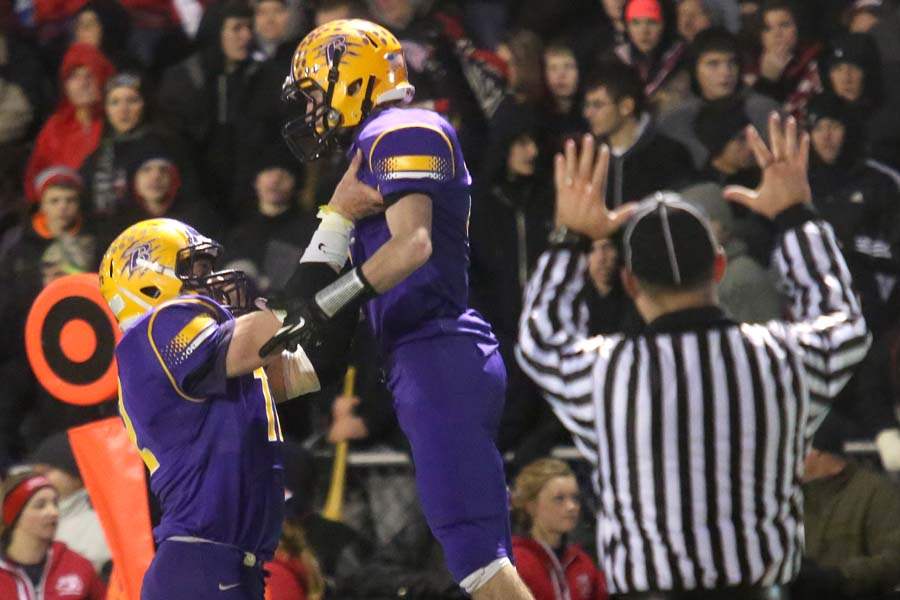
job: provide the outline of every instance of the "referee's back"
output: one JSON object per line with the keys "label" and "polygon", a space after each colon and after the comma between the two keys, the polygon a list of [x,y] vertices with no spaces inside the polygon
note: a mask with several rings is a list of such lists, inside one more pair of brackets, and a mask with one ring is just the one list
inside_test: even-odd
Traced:
{"label": "referee's back", "polygon": [[[782,279],[794,320],[755,325],[735,323],[714,304],[665,313],[650,322],[645,333],[587,338],[588,314],[581,292],[586,280],[586,257],[566,243],[554,246],[541,257],[526,295],[517,356],[522,367],[542,388],[558,416],[573,435],[578,448],[595,466],[595,486],[600,500],[597,536],[600,556],[612,593],[625,594],[650,591],[709,590],[743,587],[762,590],[792,581],[799,570],[803,541],[801,473],[810,435],[827,411],[826,402],[837,394],[867,350],[869,338],[845,263],[830,228],[802,204],[783,212],[775,221],[782,232],[772,260]],[[625,243],[626,263],[635,270],[663,267],[680,278],[691,267],[673,256],[679,233],[667,220],[655,252],[645,252],[643,267]],[[659,199],[673,216],[680,207]],[[694,243],[696,230],[683,243]]]}

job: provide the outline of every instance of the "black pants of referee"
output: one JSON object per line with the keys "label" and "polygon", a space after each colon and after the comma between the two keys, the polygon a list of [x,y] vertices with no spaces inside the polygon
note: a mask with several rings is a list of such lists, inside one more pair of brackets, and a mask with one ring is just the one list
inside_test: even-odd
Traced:
{"label": "black pants of referee", "polygon": [[764,587],[734,587],[711,590],[651,592],[642,592],[618,594],[611,597],[615,600],[790,600],[790,594],[788,588],[781,586],[768,586]]}

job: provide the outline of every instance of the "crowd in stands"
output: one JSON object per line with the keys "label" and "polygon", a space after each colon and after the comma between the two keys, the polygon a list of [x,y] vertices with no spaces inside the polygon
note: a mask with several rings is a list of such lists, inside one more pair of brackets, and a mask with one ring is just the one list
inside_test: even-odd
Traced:
{"label": "crowd in stands", "polygon": [[[9,473],[8,490],[32,477],[33,494],[0,533],[0,591],[18,571],[37,581],[26,565],[46,562],[60,539],[83,558],[54,557],[83,575],[84,598],[99,597],[110,559],[63,435],[69,427],[117,413],[114,401],[86,408],[60,403],[39,385],[24,355],[24,322],[30,306],[45,285],[65,274],[94,271],[109,242],[131,223],[154,217],[178,218],[225,245],[225,266],[249,273],[260,296],[283,287],[317,225],[315,208],[326,201],[349,161],[340,153],[301,166],[280,138],[287,111],[279,96],[297,42],[314,27],[337,18],[367,18],[385,25],[401,39],[417,105],[440,112],[457,128],[472,178],[470,303],[492,322],[508,369],[509,387],[499,444],[508,457],[512,505],[519,516],[516,558],[537,598],[606,599],[603,574],[597,570],[591,519],[579,518],[579,505],[590,511],[590,483],[564,463],[546,458],[553,447],[570,444],[567,433],[513,359],[524,286],[553,226],[552,158],[566,140],[589,132],[612,149],[606,202],[613,208],[660,190],[679,190],[710,219],[729,260],[719,291],[723,307],[739,321],[764,322],[788,311],[769,264],[775,232],[769,222],[721,197],[724,185],[757,186],[760,175],[745,136],[748,124],[762,132],[772,110],[795,116],[811,134],[810,179],[815,207],[833,227],[844,249],[874,342],[868,356],[838,399],[807,462],[807,557],[796,594],[802,597],[881,597],[900,585],[900,493],[882,472],[900,472],[900,110],[900,4],[890,0],[20,0],[0,4],[0,392],[0,468]],[[290,446],[288,471],[293,493],[278,555],[270,568],[273,599],[398,597],[437,599],[463,597],[446,572],[417,505],[410,474],[375,468],[353,477],[346,525],[319,517],[318,468],[308,451],[349,440],[353,448],[404,450],[375,343],[361,324],[351,363],[357,366],[356,394],[347,397],[334,389],[278,407]],[[591,325],[596,333],[638,329],[642,325],[617,276],[616,247],[599,241],[589,253]],[[847,440],[874,440],[879,453],[863,467],[843,452]]]}

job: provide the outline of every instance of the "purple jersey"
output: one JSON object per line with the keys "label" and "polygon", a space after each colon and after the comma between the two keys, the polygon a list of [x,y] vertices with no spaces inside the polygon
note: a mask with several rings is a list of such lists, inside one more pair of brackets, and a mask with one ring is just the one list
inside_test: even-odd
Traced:
{"label": "purple jersey", "polygon": [[190,536],[229,544],[267,559],[273,555],[282,525],[284,495],[280,424],[264,370],[228,379],[225,374],[225,358],[235,322],[230,313],[212,300],[199,296],[184,296],[153,309],[126,332],[116,349],[120,384],[119,409],[128,430],[150,471],[150,487],[162,505],[162,520],[153,533],[158,542],[173,536]]}
{"label": "purple jersey", "polygon": [[[407,194],[422,192],[432,199],[432,254],[427,263],[394,288],[367,303],[367,317],[383,348],[388,352],[402,342],[445,334],[471,333],[492,338],[490,327],[477,313],[468,309],[468,274],[469,261],[468,228],[471,180],[453,127],[435,112],[421,109],[391,108],[376,113],[363,123],[356,135],[349,154],[362,150],[365,162],[360,170],[360,180],[382,192],[388,205]],[[385,215],[381,214],[362,220],[357,224],[352,253],[354,263],[361,264],[378,250],[390,237]]]}

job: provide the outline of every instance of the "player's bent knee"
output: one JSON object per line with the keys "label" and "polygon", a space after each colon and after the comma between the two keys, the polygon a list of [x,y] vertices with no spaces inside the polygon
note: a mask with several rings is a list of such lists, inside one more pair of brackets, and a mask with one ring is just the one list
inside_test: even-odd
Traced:
{"label": "player's bent knee", "polygon": [[460,581],[459,585],[470,595],[477,591],[486,584],[506,566],[513,566],[508,557],[502,557],[495,560],[471,573]]}

